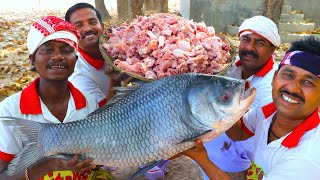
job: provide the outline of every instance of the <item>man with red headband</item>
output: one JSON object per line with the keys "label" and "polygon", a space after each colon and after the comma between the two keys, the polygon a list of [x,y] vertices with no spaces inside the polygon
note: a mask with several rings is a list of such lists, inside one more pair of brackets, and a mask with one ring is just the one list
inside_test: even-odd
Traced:
{"label": "man with red headband", "polygon": [[[245,20],[239,28],[239,32],[238,35],[240,39],[239,54],[240,59],[237,61],[226,76],[249,81],[252,86],[256,88],[256,98],[250,108],[254,108],[264,99],[271,96],[271,83],[273,75],[277,67],[273,60],[273,54],[275,50],[281,43],[276,24],[271,20],[263,16],[256,16]],[[254,143],[253,138],[247,140],[242,142],[234,142],[224,133],[212,141],[205,144],[209,157],[218,167],[227,172],[237,172],[244,171],[249,168],[253,157]],[[205,179],[208,179],[204,172],[203,174]],[[218,152],[222,156],[215,156]]]}
{"label": "man with red headband", "polygon": [[[272,100],[266,99],[259,105],[249,111],[240,121],[227,131],[227,135],[232,139],[236,141],[246,140],[254,135],[254,158],[247,174],[247,179],[258,180],[264,179],[267,180],[300,180],[304,179],[309,180],[317,180],[320,176],[320,158],[319,154],[320,148],[320,122],[318,108],[320,104],[320,41],[312,36],[305,39],[294,42],[279,65],[279,69],[275,72],[272,83]],[[201,143],[197,142],[196,147],[183,153],[189,156],[199,163],[210,178],[219,180],[230,179],[230,177],[209,160]],[[219,157],[219,154],[214,155]]]}
{"label": "man with red headband", "polygon": [[[31,27],[27,37],[27,46],[30,54],[29,57],[39,77],[21,92],[15,94],[7,98],[0,103],[0,117],[12,117],[26,119],[43,123],[66,123],[84,118],[98,107],[95,97],[79,90],[72,85],[67,79],[73,72],[77,57],[76,52],[77,52],[79,33],[77,29],[70,23],[54,16],[47,16],[37,20]],[[91,165],[92,159],[88,158],[81,162],[78,162],[78,156],[74,156],[72,159],[68,160],[53,158],[44,158],[40,159],[27,168],[17,170],[18,174],[9,177],[6,172],[9,163],[15,163],[22,166],[25,162],[15,158],[18,153],[22,152],[26,161],[33,161],[32,157],[37,157],[37,151],[30,146],[24,144],[15,137],[12,127],[3,125],[0,120],[0,179],[41,179],[45,180],[54,179],[72,179],[76,178],[83,179],[89,179],[93,177],[96,172],[92,171],[97,166]],[[108,173],[103,174],[108,177]]]}

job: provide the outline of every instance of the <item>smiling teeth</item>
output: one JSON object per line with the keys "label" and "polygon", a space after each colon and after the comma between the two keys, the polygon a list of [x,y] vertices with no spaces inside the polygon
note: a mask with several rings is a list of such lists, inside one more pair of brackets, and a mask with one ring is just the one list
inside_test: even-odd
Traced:
{"label": "smiling teeth", "polygon": [[288,102],[291,103],[297,104],[299,102],[297,101],[292,99],[284,95],[282,95],[283,99]]}
{"label": "smiling teeth", "polygon": [[84,37],[85,38],[89,38],[94,36],[94,34],[91,34]]}
{"label": "smiling teeth", "polygon": [[51,66],[51,70],[52,68],[65,69],[65,66],[55,65],[57,66]]}

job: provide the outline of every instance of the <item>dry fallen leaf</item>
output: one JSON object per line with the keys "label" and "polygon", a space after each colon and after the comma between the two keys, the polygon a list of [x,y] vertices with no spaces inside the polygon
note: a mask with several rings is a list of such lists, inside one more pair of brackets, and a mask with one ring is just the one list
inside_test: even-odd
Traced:
{"label": "dry fallen leaf", "polygon": [[1,88],[0,91],[0,95],[7,96],[7,93],[5,88]]}
{"label": "dry fallen leaf", "polygon": [[294,10],[289,13],[291,14],[303,14],[303,11],[299,10]]}

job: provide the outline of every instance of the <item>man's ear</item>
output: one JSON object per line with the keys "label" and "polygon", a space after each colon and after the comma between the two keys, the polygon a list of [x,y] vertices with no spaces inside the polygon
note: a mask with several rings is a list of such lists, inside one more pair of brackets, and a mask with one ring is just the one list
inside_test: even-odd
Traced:
{"label": "man's ear", "polygon": [[104,23],[101,23],[101,26],[104,31]]}
{"label": "man's ear", "polygon": [[279,70],[276,70],[274,73],[273,78],[271,84],[273,85],[274,80],[275,82],[275,78],[277,75]]}
{"label": "man's ear", "polygon": [[277,46],[273,46],[272,49],[273,53],[275,53],[275,51],[279,48]]}
{"label": "man's ear", "polygon": [[35,55],[31,54],[30,53],[29,58],[32,64],[33,65],[35,57]]}
{"label": "man's ear", "polygon": [[29,56],[29,60],[30,60],[32,65],[31,70],[32,71],[36,71],[36,69],[34,65],[35,55],[31,54]]}

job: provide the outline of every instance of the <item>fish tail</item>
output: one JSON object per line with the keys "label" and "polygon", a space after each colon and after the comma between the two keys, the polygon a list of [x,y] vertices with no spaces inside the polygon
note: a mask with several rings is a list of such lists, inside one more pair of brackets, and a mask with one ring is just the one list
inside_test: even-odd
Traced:
{"label": "fish tail", "polygon": [[29,120],[11,117],[0,117],[0,122],[7,126],[13,126],[13,132],[18,139],[22,142],[22,146],[23,148],[21,152],[19,152],[9,164],[8,166],[7,173],[9,175],[14,175],[22,171],[29,166],[41,158],[41,156],[38,147],[38,134],[40,130],[44,125],[44,124]]}

